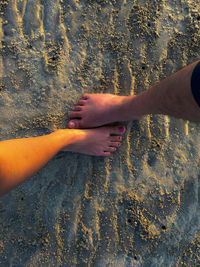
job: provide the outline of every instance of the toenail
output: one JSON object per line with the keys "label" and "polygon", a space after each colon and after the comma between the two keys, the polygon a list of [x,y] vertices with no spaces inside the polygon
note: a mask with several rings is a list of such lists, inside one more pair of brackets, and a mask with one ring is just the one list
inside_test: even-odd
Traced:
{"label": "toenail", "polygon": [[120,132],[122,133],[126,130],[125,129],[124,127],[119,127]]}
{"label": "toenail", "polygon": [[70,122],[70,127],[74,128],[75,126],[75,122],[71,121]]}
{"label": "toenail", "polygon": [[122,143],[118,143],[118,146],[122,145],[120,144]]}
{"label": "toenail", "polygon": [[122,138],[120,137],[118,137],[118,140],[122,140]]}

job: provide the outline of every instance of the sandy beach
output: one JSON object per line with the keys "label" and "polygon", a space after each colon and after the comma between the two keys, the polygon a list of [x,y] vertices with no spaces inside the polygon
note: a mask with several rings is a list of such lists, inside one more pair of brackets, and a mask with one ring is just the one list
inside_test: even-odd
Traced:
{"label": "sandy beach", "polygon": [[[120,148],[108,158],[94,157],[73,153],[59,153],[45,167],[23,184],[0,199],[0,267],[37,267],[42,266],[87,267],[159,267],[200,266],[200,124],[160,115],[149,115],[138,121],[125,122],[127,130]],[[200,58],[200,4],[199,0],[73,0],[0,0],[0,140],[43,135],[58,129],[68,127],[69,112],[83,93],[110,93],[120,95],[131,95],[140,93],[167,76]]]}

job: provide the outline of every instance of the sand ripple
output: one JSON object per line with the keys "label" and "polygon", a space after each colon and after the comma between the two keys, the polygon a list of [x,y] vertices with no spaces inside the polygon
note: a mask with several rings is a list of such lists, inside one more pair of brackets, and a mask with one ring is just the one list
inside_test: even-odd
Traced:
{"label": "sand ripple", "polygon": [[[26,183],[1,199],[0,204],[0,223],[1,227],[0,242],[0,266],[111,266],[115,267],[120,266],[199,266],[200,233],[199,228],[199,188],[200,128],[198,124],[161,116],[148,116],[140,121],[127,123],[127,133],[121,149],[108,159],[96,158],[74,154],[59,154],[42,170]],[[173,72],[199,58],[200,30],[199,14],[200,10],[199,1],[129,0],[110,1],[104,0],[68,0],[13,0],[7,1],[1,0],[0,5],[0,103],[1,139],[38,135],[47,133],[53,129],[65,127],[68,119],[68,112],[83,92],[93,93],[98,92],[125,95],[137,94]]]}

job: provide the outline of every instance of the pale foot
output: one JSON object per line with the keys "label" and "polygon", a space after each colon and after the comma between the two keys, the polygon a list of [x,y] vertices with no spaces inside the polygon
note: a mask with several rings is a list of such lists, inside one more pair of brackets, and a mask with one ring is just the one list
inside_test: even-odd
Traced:
{"label": "pale foot", "polygon": [[[69,123],[69,128],[91,128],[101,126],[110,123],[118,121],[124,121],[130,119],[130,108],[129,110],[130,102],[132,97],[128,96],[118,96],[110,94],[84,94],[81,98],[73,109],[73,110],[70,114],[70,119],[73,119]],[[131,119],[140,119],[142,116],[135,114],[131,114]]]}
{"label": "pale foot", "polygon": [[108,156],[113,152],[117,150],[117,149],[121,144],[122,137],[121,136],[125,131],[125,127],[123,126],[118,126],[110,127],[106,126],[108,127],[93,128],[95,129],[79,130],[78,129],[72,130],[68,130],[72,136],[72,142],[62,149],[62,151],[68,151],[80,153],[89,155],[100,156]]}

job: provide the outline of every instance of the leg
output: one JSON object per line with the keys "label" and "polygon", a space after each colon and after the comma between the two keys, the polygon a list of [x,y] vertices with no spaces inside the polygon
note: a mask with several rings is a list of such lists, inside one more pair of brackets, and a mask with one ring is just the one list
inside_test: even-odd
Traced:
{"label": "leg", "polygon": [[119,127],[102,127],[97,129],[83,130],[72,130],[68,129],[62,130],[58,130],[48,135],[38,137],[18,139],[4,141],[0,142],[0,195],[2,195],[14,188],[31,176],[40,169],[54,156],[60,151],[70,151],[92,155],[99,156],[108,156],[120,146],[120,142],[122,139],[121,135],[124,133],[125,129],[123,126]]}
{"label": "leg", "polygon": [[168,115],[189,120],[200,121],[200,110],[192,94],[191,87],[191,77],[194,69],[197,64],[197,61],[167,78],[156,85],[136,96],[119,96],[108,94],[87,94],[83,96],[70,114],[72,120],[68,123],[70,128],[86,128],[95,127],[116,121],[121,121],[138,119],[147,114],[159,114]]}

